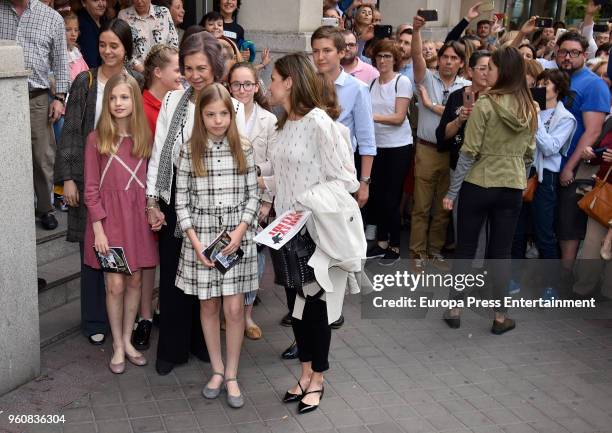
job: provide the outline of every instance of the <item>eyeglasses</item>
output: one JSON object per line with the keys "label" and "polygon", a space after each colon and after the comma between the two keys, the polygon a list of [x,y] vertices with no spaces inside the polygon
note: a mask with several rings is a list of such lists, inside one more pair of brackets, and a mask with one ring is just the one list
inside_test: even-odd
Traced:
{"label": "eyeglasses", "polygon": [[244,90],[244,91],[248,92],[252,90],[256,84],[256,83],[251,82],[247,82],[241,83],[236,81],[229,84],[232,91],[236,92],[240,91],[241,86]]}
{"label": "eyeglasses", "polygon": [[357,44],[355,43],[347,43],[345,44],[347,48],[353,48],[357,47]]}
{"label": "eyeglasses", "polygon": [[576,58],[580,56],[583,52],[584,51],[578,50],[569,50],[561,49],[557,51],[557,56],[561,58],[565,58],[569,53],[570,58]]}
{"label": "eyeglasses", "polygon": [[386,60],[393,59],[393,55],[391,54],[377,54],[376,57],[377,59]]}
{"label": "eyeglasses", "polygon": [[479,66],[481,67],[477,67],[471,68],[474,70],[483,73],[481,72],[486,72],[488,71],[488,67],[486,66]]}

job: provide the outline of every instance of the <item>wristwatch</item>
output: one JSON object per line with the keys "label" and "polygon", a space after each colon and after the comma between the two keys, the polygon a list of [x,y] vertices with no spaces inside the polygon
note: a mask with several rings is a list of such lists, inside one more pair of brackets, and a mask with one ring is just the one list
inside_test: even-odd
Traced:
{"label": "wristwatch", "polygon": [[367,176],[361,176],[359,180],[360,182],[364,182],[367,185],[371,184],[371,177]]}
{"label": "wristwatch", "polygon": [[59,101],[64,105],[65,105],[65,97],[63,96],[55,95],[54,94],[53,99]]}
{"label": "wristwatch", "polygon": [[261,169],[259,165],[255,165],[255,168],[257,177],[261,177]]}

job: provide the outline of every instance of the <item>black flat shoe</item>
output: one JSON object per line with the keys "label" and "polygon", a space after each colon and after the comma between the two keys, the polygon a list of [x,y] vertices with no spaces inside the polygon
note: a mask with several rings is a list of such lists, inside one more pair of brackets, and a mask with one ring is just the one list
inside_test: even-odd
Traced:
{"label": "black flat shoe", "polygon": [[443,319],[448,326],[453,329],[457,329],[460,328],[460,316],[452,316],[447,312],[449,311],[445,311],[443,315]]}
{"label": "black flat shoe", "polygon": [[281,319],[280,324],[281,326],[290,327],[292,326],[292,318],[291,313],[288,313]]}
{"label": "black flat shoe", "polygon": [[[88,340],[90,343],[91,344],[95,346],[100,346],[104,344],[105,342],[105,335],[101,333],[97,333],[99,334],[92,334],[88,336]],[[93,337],[96,336],[100,336],[98,335],[102,335],[102,336],[101,340],[99,337],[95,338]]]}
{"label": "black flat shoe", "polygon": [[291,403],[299,401],[303,397],[304,393],[304,390],[301,385],[299,381],[298,380],[298,385],[302,393],[298,394],[294,394],[287,391],[285,395],[282,399],[283,403]]}
{"label": "black flat shoe", "polygon": [[257,294],[254,300],[253,305],[256,306],[260,304],[261,302],[261,300]]}
{"label": "black flat shoe", "polygon": [[513,320],[509,318],[505,318],[504,322],[501,323],[496,320],[494,320],[491,330],[492,333],[496,335],[500,335],[511,330],[515,328],[516,325],[514,320]]}
{"label": "black flat shoe", "polygon": [[40,221],[42,226],[45,230],[53,230],[57,228],[58,226],[58,222],[56,218],[53,213],[48,213],[40,217]]}
{"label": "black flat shoe", "polygon": [[174,363],[167,361],[162,360],[158,358],[156,361],[155,366],[156,371],[159,375],[163,376],[167,375],[172,371],[174,367]]}
{"label": "black flat shoe", "polygon": [[334,322],[330,325],[332,329],[337,329],[341,328],[345,321],[344,317],[342,314],[339,319]]}
{"label": "black flat shoe", "polygon": [[136,329],[133,333],[132,338],[132,342],[134,346],[137,350],[145,350],[149,349],[150,345],[150,338],[151,332],[153,325],[152,321],[143,319],[139,321]]}
{"label": "black flat shoe", "polygon": [[295,341],[281,354],[281,358],[287,360],[297,359],[299,353],[298,349],[297,344]]}
{"label": "black flat shoe", "polygon": [[320,397],[319,404],[313,405],[311,405],[304,403],[301,399],[298,405],[298,412],[299,414],[303,414],[314,411],[315,410],[319,407],[320,401],[322,400],[324,392],[324,387],[323,387],[319,390],[308,391],[303,394],[303,396],[304,396],[308,394],[315,393],[320,393]]}

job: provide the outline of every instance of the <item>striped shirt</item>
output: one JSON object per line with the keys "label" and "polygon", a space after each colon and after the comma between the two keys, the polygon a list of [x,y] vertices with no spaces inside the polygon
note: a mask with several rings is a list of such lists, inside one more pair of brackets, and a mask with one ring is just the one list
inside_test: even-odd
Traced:
{"label": "striped shirt", "polygon": [[51,72],[55,75],[57,93],[68,93],[69,83],[68,53],[66,43],[64,22],[59,13],[37,0],[29,0],[20,18],[9,0],[0,0],[0,39],[13,40],[20,44],[23,48],[24,52],[25,67],[32,72],[28,80],[29,90],[50,89],[49,76]]}

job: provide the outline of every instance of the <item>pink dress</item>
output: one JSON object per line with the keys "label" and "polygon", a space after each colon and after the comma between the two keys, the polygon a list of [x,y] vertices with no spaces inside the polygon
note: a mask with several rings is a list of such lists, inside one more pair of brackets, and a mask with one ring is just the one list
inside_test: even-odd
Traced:
{"label": "pink dress", "polygon": [[101,155],[97,148],[97,135],[94,130],[87,138],[85,153],[85,164],[84,171],[85,177],[84,202],[87,208],[87,220],[84,244],[84,263],[96,269],[100,268],[94,252],[94,243],[93,222],[101,221],[110,247],[123,247],[129,266],[133,272],[145,268],[155,267],[158,263],[158,251],[154,235],[150,228],[145,214],[146,200],[145,190],[147,171],[147,160],[136,157],[131,154],[133,140],[129,137],[123,137],[116,155]]}

